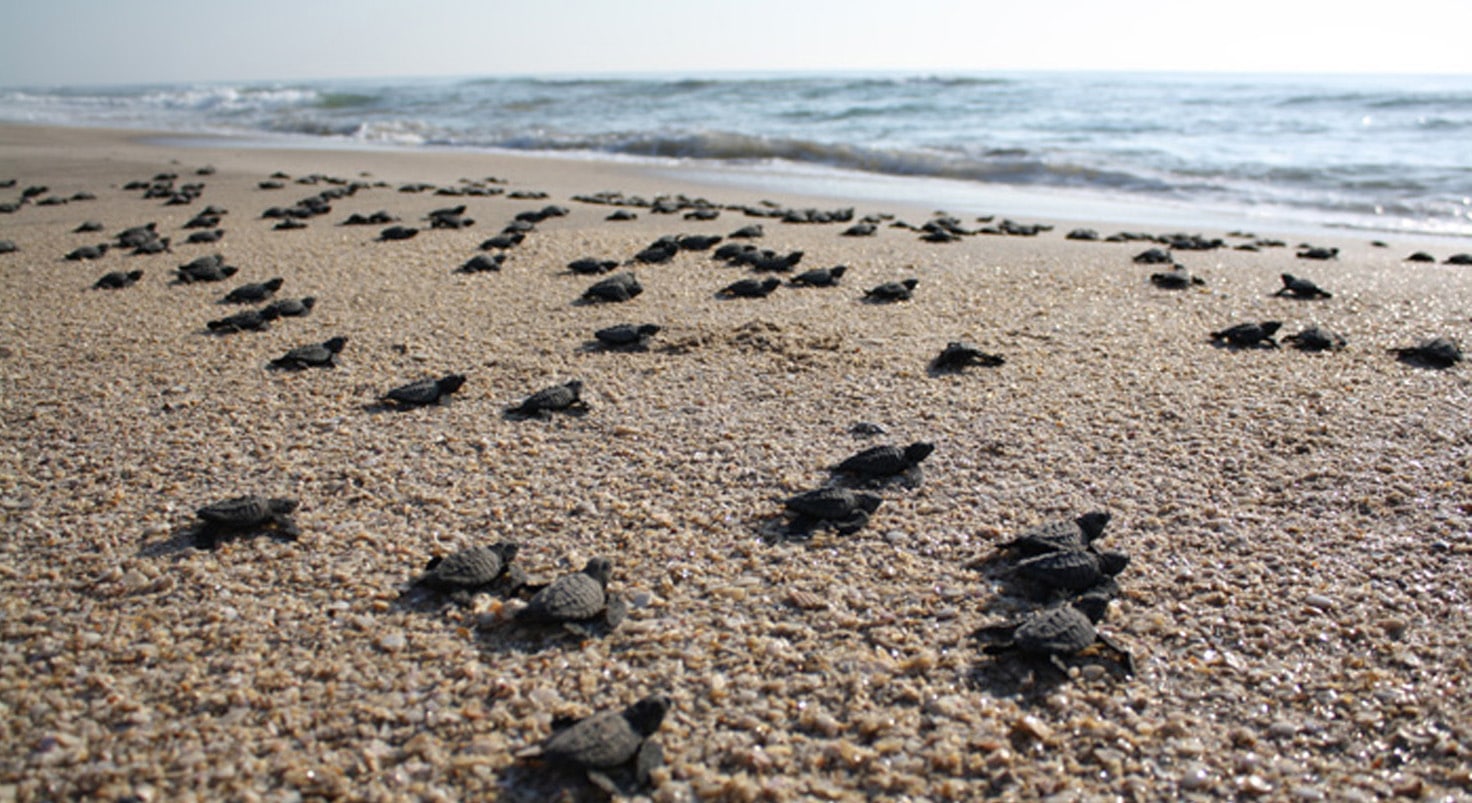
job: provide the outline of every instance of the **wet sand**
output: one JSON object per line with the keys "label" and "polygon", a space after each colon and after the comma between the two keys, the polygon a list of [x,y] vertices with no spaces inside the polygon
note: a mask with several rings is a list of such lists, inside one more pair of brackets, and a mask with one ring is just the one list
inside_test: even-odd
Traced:
{"label": "wet sand", "polygon": [[[1206,285],[1177,293],[1153,287],[1132,257],[1152,244],[1067,241],[1068,221],[1034,237],[975,235],[939,245],[883,221],[874,237],[840,237],[847,224],[787,224],[725,208],[710,222],[633,207],[637,221],[606,222],[615,207],[572,201],[574,194],[684,194],[717,204],[841,208],[847,203],[687,185],[631,165],[496,155],[161,146],[116,132],[0,126],[0,201],[33,184],[78,201],[0,214],[0,236],[19,248],[0,257],[0,707],[0,799],[276,800],[597,799],[593,786],[515,755],[549,736],[554,720],[670,694],[651,799],[1367,799],[1472,795],[1468,572],[1472,558],[1472,368],[1416,368],[1386,352],[1438,334],[1472,343],[1472,268],[1403,262],[1415,249],[1450,256],[1446,241],[1376,247],[1352,235],[1316,238],[1337,260],[1298,260],[1295,246],[1174,253]],[[1098,509],[1114,515],[1102,544],[1132,556],[1102,630],[1133,652],[1136,676],[1099,648],[1052,665],[984,652],[973,632],[1031,609],[975,560],[1030,526]],[[631,614],[610,636],[586,640],[508,624],[522,600],[481,594],[465,606],[404,591],[433,555],[497,540],[522,544],[515,563],[544,581],[607,555]],[[627,304],[574,304],[593,280],[564,267],[581,256],[626,261],[660,235],[729,232],[762,223],[760,247],[805,253],[799,268],[849,266],[839,286],[722,301],[715,291],[749,274],[694,251],[634,270],[646,290]],[[828,481],[826,467],[869,445],[934,441],[921,487],[889,486],[868,525],[855,534],[776,540],[783,499]],[[252,537],[200,551],[183,536],[201,504],[247,493],[297,498],[300,540]],[[204,323],[238,310],[216,302],[232,287],[280,276],[280,298],[316,297],[313,312],[261,331],[212,336]],[[1349,339],[1338,353],[1215,347],[1206,334],[1244,320],[1327,326]],[[496,273],[453,272],[517,214],[552,204],[570,211],[537,224]],[[380,226],[338,226],[349,214],[384,210],[421,229],[428,211],[464,203],[475,226],[380,243]],[[312,174],[371,184],[293,232],[260,215],[336,185],[295,183]],[[583,380],[587,414],[517,422],[503,411],[542,386]],[[62,255],[153,221],[173,253],[69,262]],[[455,371],[468,378],[449,403],[397,413],[376,406],[390,387]],[[338,368],[273,373],[265,365],[291,347],[347,336]],[[622,321],[663,326],[643,353],[590,350],[593,330]],[[933,376],[927,362],[955,339],[1006,357],[1005,365]],[[206,186],[194,203],[173,207],[122,186],[166,171]],[[217,251],[241,271],[220,284],[171,285],[176,266]],[[208,204],[227,208],[220,244],[185,245],[183,223]],[[1282,272],[1310,277],[1335,295],[1315,302],[1273,297]],[[398,191],[409,181],[447,188],[490,177],[501,195],[473,198]],[[864,304],[863,290],[910,276],[920,281],[910,302]],[[89,290],[103,272],[140,269],[144,278],[123,291]],[[933,210],[859,206],[923,224]],[[1099,233],[1134,229],[1125,211]],[[289,175],[281,189],[258,188],[276,170]],[[858,421],[883,427],[878,437],[852,434]],[[102,233],[72,233],[84,219],[103,222]]]}

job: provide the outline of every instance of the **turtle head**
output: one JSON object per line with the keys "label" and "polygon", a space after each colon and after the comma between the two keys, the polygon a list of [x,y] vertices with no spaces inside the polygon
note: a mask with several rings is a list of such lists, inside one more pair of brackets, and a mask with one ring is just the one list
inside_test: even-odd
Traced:
{"label": "turtle head", "polygon": [[328,351],[334,354],[340,353],[346,345],[348,338],[344,336],[338,336],[330,339],[322,344]]}
{"label": "turtle head", "polygon": [[1102,574],[1112,577],[1117,575],[1125,569],[1130,563],[1130,558],[1128,554],[1115,550],[1106,550],[1098,554],[1099,569]]}
{"label": "turtle head", "polygon": [[834,279],[839,279],[845,274],[848,268],[844,265],[839,265],[829,269],[829,275]]}
{"label": "turtle head", "polygon": [[263,284],[265,288],[273,292],[280,289],[284,283],[284,279],[281,277],[274,277]]}
{"label": "turtle head", "polygon": [[299,504],[297,500],[286,498],[272,498],[268,500],[268,506],[272,513],[283,515],[291,513],[295,511]]}
{"label": "turtle head", "polygon": [[134,270],[127,273],[127,276],[130,281],[137,281],[142,278],[143,274],[143,270]]}
{"label": "turtle head", "polygon": [[220,269],[221,274],[226,277],[230,277],[234,275],[238,272],[238,268],[234,266],[221,266]]}
{"label": "turtle head", "polygon": [[565,387],[572,391],[575,397],[580,397],[584,384],[582,380],[576,379],[565,383]]}
{"label": "turtle head", "polygon": [[1074,608],[1086,615],[1091,622],[1096,624],[1104,619],[1113,596],[1108,591],[1091,589],[1075,598],[1071,603]]}
{"label": "turtle head", "polygon": [[1099,538],[1112,518],[1112,514],[1105,511],[1093,511],[1078,517],[1076,522],[1083,534],[1085,543],[1091,543]]}
{"label": "turtle head", "polygon": [[601,586],[606,587],[612,573],[612,563],[608,558],[602,557],[594,557],[589,560],[582,571],[582,572],[598,581]]}
{"label": "turtle head", "polygon": [[1265,336],[1270,337],[1276,333],[1281,328],[1282,323],[1278,321],[1268,321],[1260,323],[1260,326]]}
{"label": "turtle head", "polygon": [[780,279],[772,278],[768,278],[762,282],[761,287],[763,291],[769,293],[776,289],[781,283]]}
{"label": "turtle head", "polygon": [[917,464],[927,458],[934,450],[934,444],[927,442],[916,442],[911,444],[904,449],[904,456],[906,461],[912,464]]}
{"label": "turtle head", "polygon": [[311,296],[301,298],[299,303],[305,308],[309,310],[315,306],[316,298]]}
{"label": "turtle head", "polygon": [[662,329],[659,325],[651,323],[647,324],[639,325],[636,330],[639,336],[644,337],[649,337],[658,333]]}
{"label": "turtle head", "polygon": [[466,380],[466,376],[462,374],[451,374],[445,376],[438,380],[438,385],[441,392],[447,394],[456,392],[462,387]]}
{"label": "turtle head", "polygon": [[502,559],[503,564],[508,563],[519,553],[520,544],[509,542],[502,542],[493,545],[490,549],[498,555]]}
{"label": "turtle head", "polygon": [[1281,280],[1285,287],[1293,285],[1297,280],[1296,277],[1288,273],[1282,273],[1280,276]]}
{"label": "turtle head", "polygon": [[909,290],[913,290],[918,284],[918,279],[911,278],[905,280],[901,283],[905,288]]}
{"label": "turtle head", "polygon": [[644,737],[648,737],[657,731],[671,706],[671,700],[667,696],[656,694],[640,700],[632,704],[624,711],[623,715],[635,731]]}
{"label": "turtle head", "polygon": [[874,513],[883,502],[883,498],[874,494],[863,493],[855,495],[855,500],[857,507],[869,514]]}

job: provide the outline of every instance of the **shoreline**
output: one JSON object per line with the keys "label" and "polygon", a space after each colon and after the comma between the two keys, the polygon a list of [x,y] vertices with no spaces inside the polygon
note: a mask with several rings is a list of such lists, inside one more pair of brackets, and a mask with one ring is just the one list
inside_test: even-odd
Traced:
{"label": "shoreline", "polygon": [[[928,222],[932,209],[705,186],[626,165],[505,155],[156,147],[128,132],[0,126],[0,177],[70,201],[0,215],[0,342],[0,762],[0,800],[378,799],[602,800],[579,773],[551,771],[526,754],[565,720],[667,694],[649,800],[1096,799],[1442,799],[1472,793],[1471,621],[1463,614],[1472,541],[1472,367],[1411,366],[1389,353],[1438,335],[1472,344],[1472,269],[1441,263],[1459,249],[1427,240],[1382,249],[1348,236],[1314,238],[1338,258],[1302,260],[1289,245],[1174,252],[1206,284],[1163,290],[1132,257],[1157,243],[1068,241],[1069,223],[1033,236],[968,235],[942,243],[887,224],[856,238],[839,225],[749,217],[739,206],[848,207]],[[988,556],[1028,528],[1101,510],[1112,514],[1101,545],[1130,555],[1100,629],[1132,654],[1134,666],[1098,645],[1052,662],[985,650],[978,636],[1045,606]],[[522,627],[513,620],[528,594],[430,598],[413,584],[435,556],[498,541],[520,544],[514,563],[542,583],[606,556],[628,617],[606,636]],[[783,538],[784,500],[834,481],[829,467],[872,445],[934,443],[919,480],[874,487],[881,502],[857,532]],[[731,234],[757,222],[765,234],[752,242],[813,268],[846,267],[836,287],[780,286],[765,298],[725,298],[721,288],[758,273],[691,248],[657,264],[632,262],[656,237]],[[268,532],[201,549],[189,538],[201,506],[246,494],[294,499],[295,540]],[[279,299],[315,298],[309,314],[226,335],[207,324],[239,310],[226,292],[280,277]],[[1281,321],[1280,337],[1318,324],[1347,337],[1342,351],[1227,347],[1209,334],[1244,321]],[[571,199],[604,190],[709,196],[716,219],[637,208],[637,220],[609,221],[610,207]],[[593,256],[637,273],[644,291],[625,303],[584,303],[593,280],[567,265]],[[394,387],[452,373],[467,379],[447,402],[397,412],[380,401]],[[579,380],[587,410],[530,419],[507,412],[535,391]],[[137,255],[117,246],[86,262],[63,256],[148,223],[173,242],[169,252]],[[598,349],[593,332],[621,323],[659,325],[646,351]],[[291,349],[347,338],[333,368],[268,368]],[[204,187],[179,205],[122,186],[167,172]],[[239,273],[220,283],[175,283],[177,266],[218,252]],[[364,181],[292,230],[264,212]],[[949,374],[931,362],[953,340],[1005,358]],[[207,206],[221,206],[219,242],[188,244],[186,223]],[[346,220],[381,211],[420,232],[404,241]],[[1314,280],[1333,295],[1304,301],[1277,296],[1285,272]],[[542,219],[511,248],[481,248],[486,239],[527,213]],[[916,279],[910,300],[875,304],[868,290]],[[432,229],[432,211],[462,205],[473,226]],[[137,270],[144,275],[124,289],[93,289],[101,274]],[[497,270],[463,273],[470,258],[497,253]],[[1433,251],[1436,265],[1405,261],[1415,247]]]}

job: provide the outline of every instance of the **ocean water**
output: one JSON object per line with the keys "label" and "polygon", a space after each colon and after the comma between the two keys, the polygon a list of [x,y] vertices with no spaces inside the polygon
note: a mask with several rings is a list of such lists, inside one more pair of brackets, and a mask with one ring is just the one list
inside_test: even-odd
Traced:
{"label": "ocean water", "polygon": [[1472,237],[1472,76],[1296,76],[1075,73],[1006,73],[979,75],[784,75],[568,78],[453,78],[0,89],[0,120],[142,128],[230,135],[286,144],[312,142],[415,148],[486,148],[610,157],[784,176],[794,183],[935,180],[956,192],[1026,192],[1107,203],[1144,203],[1260,220],[1376,231]]}

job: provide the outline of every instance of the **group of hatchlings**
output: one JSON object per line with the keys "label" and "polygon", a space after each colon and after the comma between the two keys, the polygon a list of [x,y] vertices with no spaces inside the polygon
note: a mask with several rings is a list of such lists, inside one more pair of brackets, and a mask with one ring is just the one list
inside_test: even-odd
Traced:
{"label": "group of hatchlings", "polygon": [[[1101,643],[1119,655],[1126,672],[1134,673],[1131,655],[1095,627],[1120,589],[1114,578],[1128,563],[1128,555],[1095,547],[1111,515],[1095,511],[1071,520],[1043,524],[999,546],[995,553],[978,562],[979,568],[1009,563],[1000,576],[1046,604],[1018,620],[977,630],[988,654],[1012,652],[1043,659],[1067,672],[1061,659]],[[472,546],[431,560],[407,586],[405,595],[429,595],[464,605],[480,592],[525,598],[525,604],[497,620],[504,625],[554,633],[568,631],[580,638],[604,637],[615,630],[628,614],[628,602],[608,589],[614,566],[607,557],[591,557],[582,569],[544,583],[534,582],[515,561],[520,545],[502,542]],[[579,720],[554,721],[554,732],[545,742],[516,754],[523,761],[573,769],[610,795],[629,794],[648,787],[651,772],[663,763],[663,750],[654,736],[672,705],[668,697],[656,693],[622,709],[605,710]],[[896,483],[915,488],[923,479],[920,465],[934,450],[933,444],[918,441],[907,446],[883,445],[866,449],[831,467],[833,482],[784,501],[785,537],[804,537],[823,527],[846,535],[863,528],[884,500],[873,491]],[[193,532],[197,546],[211,549],[231,538],[264,533],[295,541],[300,532],[292,519],[296,500],[245,495],[200,507]],[[872,434],[877,428],[859,424],[855,434]]]}

